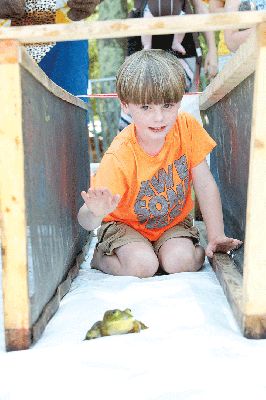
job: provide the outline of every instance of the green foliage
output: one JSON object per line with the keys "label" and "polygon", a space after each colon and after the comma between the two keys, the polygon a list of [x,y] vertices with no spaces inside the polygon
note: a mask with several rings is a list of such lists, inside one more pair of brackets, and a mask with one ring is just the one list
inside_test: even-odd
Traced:
{"label": "green foliage", "polygon": [[[98,79],[99,77],[99,62],[98,57],[97,42],[95,39],[91,39],[90,41],[89,39],[89,63],[90,61],[89,70],[89,75],[90,79]],[[88,22],[98,20],[98,7],[97,7],[94,13],[87,20]]]}
{"label": "green foliage", "polygon": [[[89,73],[90,79],[99,79],[101,74],[100,73],[100,68],[99,61],[97,44],[97,40],[93,39],[89,41],[89,49],[90,65],[90,69]],[[93,15],[88,18],[87,20],[89,21],[93,21],[98,20],[99,16],[99,7],[97,7]],[[127,5],[128,11],[132,9],[134,5],[134,0],[127,0]]]}

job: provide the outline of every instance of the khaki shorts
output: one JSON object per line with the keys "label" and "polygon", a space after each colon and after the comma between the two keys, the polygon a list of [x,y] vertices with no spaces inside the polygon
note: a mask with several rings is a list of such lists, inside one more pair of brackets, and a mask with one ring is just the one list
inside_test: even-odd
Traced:
{"label": "khaki shorts", "polygon": [[112,255],[115,253],[115,249],[132,242],[143,242],[152,247],[157,256],[162,245],[168,240],[174,238],[180,238],[182,237],[191,239],[195,245],[199,243],[199,232],[197,228],[193,226],[193,220],[191,216],[188,216],[185,220],[164,232],[158,240],[152,242],[150,241],[136,230],[129,226],[120,222],[107,222],[102,224],[97,233],[98,242],[95,248],[105,255]]}

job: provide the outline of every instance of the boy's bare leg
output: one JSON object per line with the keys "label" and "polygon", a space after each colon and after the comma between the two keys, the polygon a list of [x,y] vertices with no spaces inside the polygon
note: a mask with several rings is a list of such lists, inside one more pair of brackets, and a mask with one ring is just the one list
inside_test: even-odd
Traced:
{"label": "boy's bare leg", "polygon": [[92,262],[94,268],[111,275],[135,276],[141,278],[153,276],[157,271],[159,266],[159,262],[157,257],[152,248],[146,244],[141,242],[133,242],[122,246],[116,249],[116,254],[108,256],[103,254],[99,251],[95,251]]}
{"label": "boy's bare leg", "polygon": [[182,42],[185,35],[183,34],[175,34],[173,39],[172,46],[172,50],[179,52],[184,55],[186,54],[185,48],[181,45],[181,41]]}
{"label": "boy's bare leg", "polygon": [[203,248],[199,245],[195,246],[190,238],[173,238],[166,241],[162,246],[159,251],[159,259],[161,267],[168,273],[189,272],[198,271],[202,266],[204,262],[205,258],[205,252]]}

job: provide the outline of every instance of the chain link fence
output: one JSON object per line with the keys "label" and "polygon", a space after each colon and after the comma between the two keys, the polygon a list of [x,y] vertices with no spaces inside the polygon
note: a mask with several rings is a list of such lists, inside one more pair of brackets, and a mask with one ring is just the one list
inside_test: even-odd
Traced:
{"label": "chain link fence", "polygon": [[[89,133],[89,143],[90,159],[92,163],[96,163],[100,162],[103,155],[118,132],[120,113],[120,104],[118,99],[113,97],[103,97],[99,98],[89,98],[88,105],[89,103],[89,121],[88,125]],[[89,81],[89,94],[106,94],[115,93],[116,90],[115,85],[116,77],[108,77],[110,78],[94,79]]]}

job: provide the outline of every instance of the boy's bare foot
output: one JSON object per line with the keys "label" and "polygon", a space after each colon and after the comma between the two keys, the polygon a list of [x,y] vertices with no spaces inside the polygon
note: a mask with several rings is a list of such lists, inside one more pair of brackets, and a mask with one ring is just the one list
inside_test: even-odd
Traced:
{"label": "boy's bare foot", "polygon": [[172,50],[176,51],[182,54],[183,55],[187,54],[186,53],[186,52],[183,46],[178,42],[173,42],[172,46]]}

